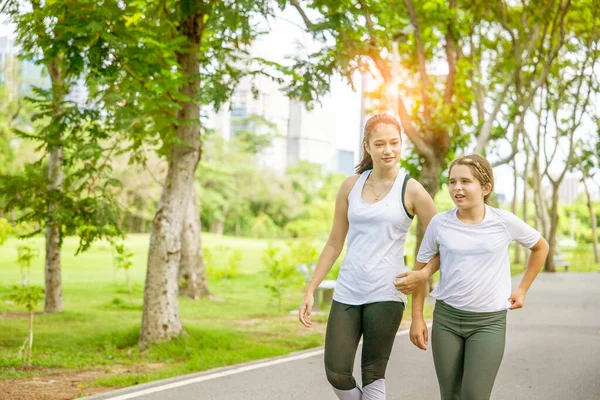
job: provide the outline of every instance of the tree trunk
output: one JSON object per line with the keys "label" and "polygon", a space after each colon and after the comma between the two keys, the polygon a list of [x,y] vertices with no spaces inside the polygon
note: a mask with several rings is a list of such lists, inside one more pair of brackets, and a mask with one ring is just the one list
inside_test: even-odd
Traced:
{"label": "tree trunk", "polygon": [[[45,284],[45,312],[50,313],[63,311],[62,287],[61,276],[60,220],[58,220],[58,205],[50,200],[46,222]],[[62,112],[62,103],[67,90],[60,65],[60,59],[47,63],[52,85],[53,118],[59,117]],[[47,188],[49,192],[54,191],[58,192],[62,191],[64,178],[63,165],[63,148],[59,145],[50,148],[50,153],[48,171],[49,184]],[[60,127],[51,124],[52,128],[56,130],[54,140],[60,143],[61,137]]]}
{"label": "tree trunk", "polygon": [[[529,175],[529,156],[530,155],[526,154],[526,159],[525,166],[523,174],[523,181],[524,185],[523,192],[523,221],[527,223],[528,221],[528,197]],[[523,262],[525,269],[528,262],[528,250],[525,248],[523,248]]]}
{"label": "tree trunk", "polygon": [[552,192],[552,199],[550,217],[550,225],[548,241],[549,243],[549,250],[544,269],[545,272],[556,272],[554,261],[554,257],[557,252],[557,240],[558,216],[558,199],[559,183],[553,185]]}
{"label": "tree trunk", "polygon": [[183,229],[182,238],[182,247],[181,266],[180,268],[187,279],[187,284],[186,295],[194,300],[210,295],[205,272],[201,240],[201,230],[200,219],[197,204],[195,185],[192,182],[191,194]]}
{"label": "tree trunk", "polygon": [[542,185],[542,177],[539,168],[538,161],[534,160],[532,171],[532,178],[534,193],[534,198],[536,217],[536,225],[538,229],[549,242],[549,237],[550,219]]}
{"label": "tree trunk", "polygon": [[199,124],[200,110],[198,103],[198,97],[200,84],[199,73],[199,53],[202,24],[202,16],[193,14],[180,22],[180,29],[187,38],[185,49],[177,55],[179,65],[187,80],[181,87],[181,93],[188,101],[182,102],[177,117],[177,140],[173,142],[167,176],[156,214],[152,224],[144,298],[144,304],[140,340],[141,344],[158,342],[171,339],[184,333],[179,313],[177,276],[181,255],[181,242],[183,223],[191,196],[190,189],[194,181],[194,173],[199,160],[200,148],[200,128]]}
{"label": "tree trunk", "polygon": [[[517,215],[518,209],[517,211],[518,198],[517,194],[518,184],[518,179],[519,177],[518,172],[517,163],[515,159],[513,159],[513,172],[514,172],[513,176],[514,180],[513,193],[514,193],[512,203],[512,213]],[[521,246],[515,242],[514,245],[514,255],[513,264],[520,264],[521,260]]]}
{"label": "tree trunk", "polygon": [[[435,160],[425,159],[419,181],[434,200],[439,188],[439,178],[441,170],[441,161],[436,159]],[[423,224],[417,219],[416,247],[415,249],[414,260],[416,261],[420,245],[422,241],[425,231]],[[433,277],[430,277],[428,281],[428,292],[433,291]]]}
{"label": "tree trunk", "polygon": [[128,223],[127,224],[127,233],[134,233],[134,223],[135,223],[134,219],[135,217],[131,214],[129,214],[127,218]]}
{"label": "tree trunk", "polygon": [[218,221],[217,226],[217,228],[216,233],[221,236],[224,234],[224,229],[225,221]]}
{"label": "tree trunk", "polygon": [[217,234],[218,233],[220,224],[218,220],[212,220],[209,228],[209,232]]}
{"label": "tree trunk", "polygon": [[600,263],[600,259],[599,255],[598,246],[597,228],[596,217],[594,207],[586,181],[585,174],[582,181],[584,186],[585,191],[587,200],[587,204],[590,215],[591,221],[592,237],[593,241],[594,259],[594,263]]}

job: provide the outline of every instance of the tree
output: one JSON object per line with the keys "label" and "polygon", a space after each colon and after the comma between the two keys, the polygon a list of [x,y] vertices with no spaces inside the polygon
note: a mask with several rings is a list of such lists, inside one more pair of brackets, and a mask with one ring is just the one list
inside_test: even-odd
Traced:
{"label": "tree", "polygon": [[[392,92],[394,100],[383,104],[382,108],[395,110],[414,149],[403,165],[421,182],[432,198],[438,192],[447,162],[469,145],[473,136],[478,138],[477,150],[485,149],[490,140],[505,136],[506,127],[494,124],[502,108],[510,104],[509,91],[518,92],[514,82],[520,82],[521,70],[530,71],[531,64],[553,62],[557,46],[548,44],[559,43],[566,12],[569,8],[569,1],[552,4],[539,0],[508,6],[501,0],[496,5],[504,15],[509,8],[510,19],[497,16],[488,2],[430,1],[416,2],[409,0],[401,2],[388,0],[348,2],[331,1],[308,1],[305,7],[318,13],[317,19],[311,20],[299,0],[290,0],[289,4],[298,10],[309,33],[323,44],[323,49],[310,55],[308,59],[297,60],[293,70],[305,79],[302,84],[295,81],[287,89],[294,96],[308,101],[319,95],[315,88],[327,90],[330,76],[337,72],[351,81],[354,71],[368,71],[381,80],[380,93]],[[506,111],[506,124],[522,123],[523,118],[517,119],[518,110]],[[546,69],[545,65],[543,71],[535,70],[533,74],[526,73],[529,82],[539,82]],[[417,228],[417,249],[424,231],[420,223]],[[531,102],[536,89],[526,92],[527,102]],[[441,62],[447,71],[436,74]],[[510,33],[508,37],[502,31],[503,24]],[[472,118],[472,110],[477,111],[477,119]],[[517,142],[518,135],[514,132],[512,141]],[[539,9],[545,9],[540,18]],[[507,159],[513,159],[515,150]],[[517,25],[523,29],[513,29]]]}
{"label": "tree", "polygon": [[600,263],[600,253],[598,247],[597,222],[597,218],[589,188],[589,181],[592,180],[600,167],[600,130],[594,136],[594,140],[589,142],[581,140],[577,144],[577,153],[574,159],[573,167],[581,172],[582,176],[581,181],[584,187],[589,215],[590,215],[594,256],[595,263]]}
{"label": "tree", "polygon": [[29,316],[29,329],[27,337],[20,350],[23,355],[23,364],[31,368],[34,329],[33,331],[34,310],[38,303],[43,297],[44,290],[40,287],[30,285],[30,269],[31,261],[38,256],[38,250],[28,246],[20,246],[18,249],[18,262],[21,268],[21,273],[23,278],[21,287],[16,288],[9,298],[17,304],[22,305],[27,309]]}
{"label": "tree", "polygon": [[[142,344],[167,340],[184,333],[179,314],[177,277],[183,251],[189,252],[187,259],[199,262],[194,268],[204,274],[198,255],[201,250],[199,236],[188,242],[190,246],[182,247],[184,219],[190,208],[198,210],[192,196],[196,168],[202,154],[201,140],[200,105],[207,105],[217,109],[229,98],[235,85],[246,74],[266,74],[260,60],[252,60],[247,51],[249,44],[259,33],[254,18],[260,18],[271,13],[269,1],[211,1],[171,0],[167,1],[128,2],[124,10],[105,22],[108,30],[115,33],[114,37],[107,38],[111,56],[105,59],[106,65],[102,72],[103,85],[99,85],[94,97],[104,104],[122,130],[128,132],[132,151],[144,143],[154,143],[160,145],[160,154],[168,158],[168,170],[162,193],[152,225],[140,340]],[[194,232],[200,233],[199,219],[193,218]]]}
{"label": "tree", "polygon": [[44,156],[36,163],[27,165],[24,172],[2,179],[3,193],[11,194],[6,208],[18,208],[26,212],[20,220],[35,221],[46,227],[45,279],[45,312],[58,312],[63,310],[61,271],[61,251],[62,239],[65,234],[78,233],[81,239],[78,251],[87,249],[93,240],[105,236],[111,237],[119,234],[116,225],[117,208],[111,199],[110,187],[117,183],[108,176],[110,172],[105,160],[107,154],[102,142],[108,139],[110,129],[105,129],[104,120],[98,110],[80,108],[78,104],[68,100],[67,96],[75,81],[83,75],[90,64],[103,50],[97,46],[102,33],[97,24],[90,24],[88,11],[95,9],[93,2],[79,1],[76,6],[72,2],[56,1],[51,2],[6,0],[1,2],[0,12],[7,14],[16,26],[18,44],[22,47],[21,57],[35,59],[46,68],[50,77],[51,87],[48,91],[37,87],[29,99],[37,111],[36,119],[40,121],[40,126],[32,132],[18,131],[19,136],[38,142]]}
{"label": "tree", "polygon": [[[555,65],[546,82],[547,101],[546,122],[551,118],[552,129],[556,131],[553,144],[548,150],[545,145],[543,152],[546,166],[544,174],[551,184],[552,190],[550,211],[549,252],[545,266],[545,271],[555,272],[554,257],[558,250],[557,240],[559,189],[567,171],[571,169],[575,160],[575,136],[591,106],[591,92],[596,85],[594,72],[598,61],[597,46],[600,42],[600,5],[595,1],[588,4],[579,4],[584,17],[574,24],[569,33],[569,41],[572,57],[562,57],[559,63]],[[551,165],[559,153],[563,155],[561,168],[551,172]]]}

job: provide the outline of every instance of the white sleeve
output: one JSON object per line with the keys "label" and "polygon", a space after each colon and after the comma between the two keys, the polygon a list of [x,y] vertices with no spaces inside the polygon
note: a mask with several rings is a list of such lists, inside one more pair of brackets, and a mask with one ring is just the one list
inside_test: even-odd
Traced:
{"label": "white sleeve", "polygon": [[538,242],[541,237],[540,232],[530,226],[512,213],[504,210],[502,210],[502,216],[509,235],[510,239],[516,241],[523,246],[527,248],[531,248]]}
{"label": "white sleeve", "polygon": [[433,217],[426,229],[423,239],[421,243],[417,257],[417,262],[427,263],[437,255],[439,251],[439,245],[437,242],[437,233],[439,229],[439,218]]}

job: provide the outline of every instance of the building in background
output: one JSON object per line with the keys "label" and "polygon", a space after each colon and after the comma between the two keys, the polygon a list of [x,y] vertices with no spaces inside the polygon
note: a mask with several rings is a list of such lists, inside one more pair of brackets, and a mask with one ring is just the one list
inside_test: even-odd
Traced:
{"label": "building in background", "polygon": [[[0,37],[0,83],[5,84],[9,91],[9,95],[22,97],[31,95],[33,86],[45,89],[49,89],[51,86],[50,78],[46,71],[44,66],[35,63],[36,60],[19,60],[20,48],[13,38],[5,37]],[[72,87],[66,99],[74,102],[80,106],[84,106],[88,98],[88,91],[84,81],[80,78]]]}
{"label": "building in background", "polygon": [[[301,161],[306,161],[323,166],[325,170],[351,175],[358,160],[361,113],[361,93],[353,92],[349,86],[340,80],[332,82],[332,93],[326,96],[313,109],[308,109],[304,104],[289,98],[284,95],[276,84],[267,78],[260,76],[246,79],[237,87],[230,101],[217,112],[208,111],[204,113],[207,117],[207,126],[227,140],[235,140],[237,131],[257,128],[246,125],[251,115],[257,115],[274,124],[277,135],[273,141],[273,145],[259,154],[256,161],[261,165],[268,167],[283,174],[289,166],[295,165]],[[252,87],[258,89],[254,94]]]}
{"label": "building in background", "polygon": [[567,174],[564,178],[559,187],[559,201],[564,204],[569,204],[574,203],[582,190],[580,190],[580,186],[582,185],[580,176],[577,174]]}
{"label": "building in background", "polygon": [[33,86],[44,88],[50,88],[50,81],[48,76],[44,73],[44,69],[41,65],[37,65],[34,60],[19,60],[20,48],[11,37],[0,37],[0,83],[5,84],[11,96],[25,96],[31,94],[31,90]]}

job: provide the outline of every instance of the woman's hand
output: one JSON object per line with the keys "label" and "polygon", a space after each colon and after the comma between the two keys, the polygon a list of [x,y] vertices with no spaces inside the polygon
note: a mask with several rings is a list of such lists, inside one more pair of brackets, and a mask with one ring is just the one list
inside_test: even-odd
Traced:
{"label": "woman's hand", "polygon": [[426,323],[422,317],[417,317],[412,320],[409,333],[410,339],[413,344],[417,347],[423,350],[427,350],[428,340],[428,329]]}
{"label": "woman's hand", "polygon": [[526,290],[523,288],[517,288],[511,292],[511,294],[508,300],[511,303],[510,308],[511,310],[518,309],[523,307],[526,295]]}
{"label": "woman's hand", "polygon": [[429,275],[425,269],[421,269],[421,270],[405,272],[397,275],[394,284],[397,290],[401,292],[406,295],[412,294],[414,290],[426,280],[428,279]]}
{"label": "woman's hand", "polygon": [[312,326],[311,317],[311,312],[314,302],[314,298],[313,294],[306,293],[299,309],[299,320],[305,327],[309,328]]}

